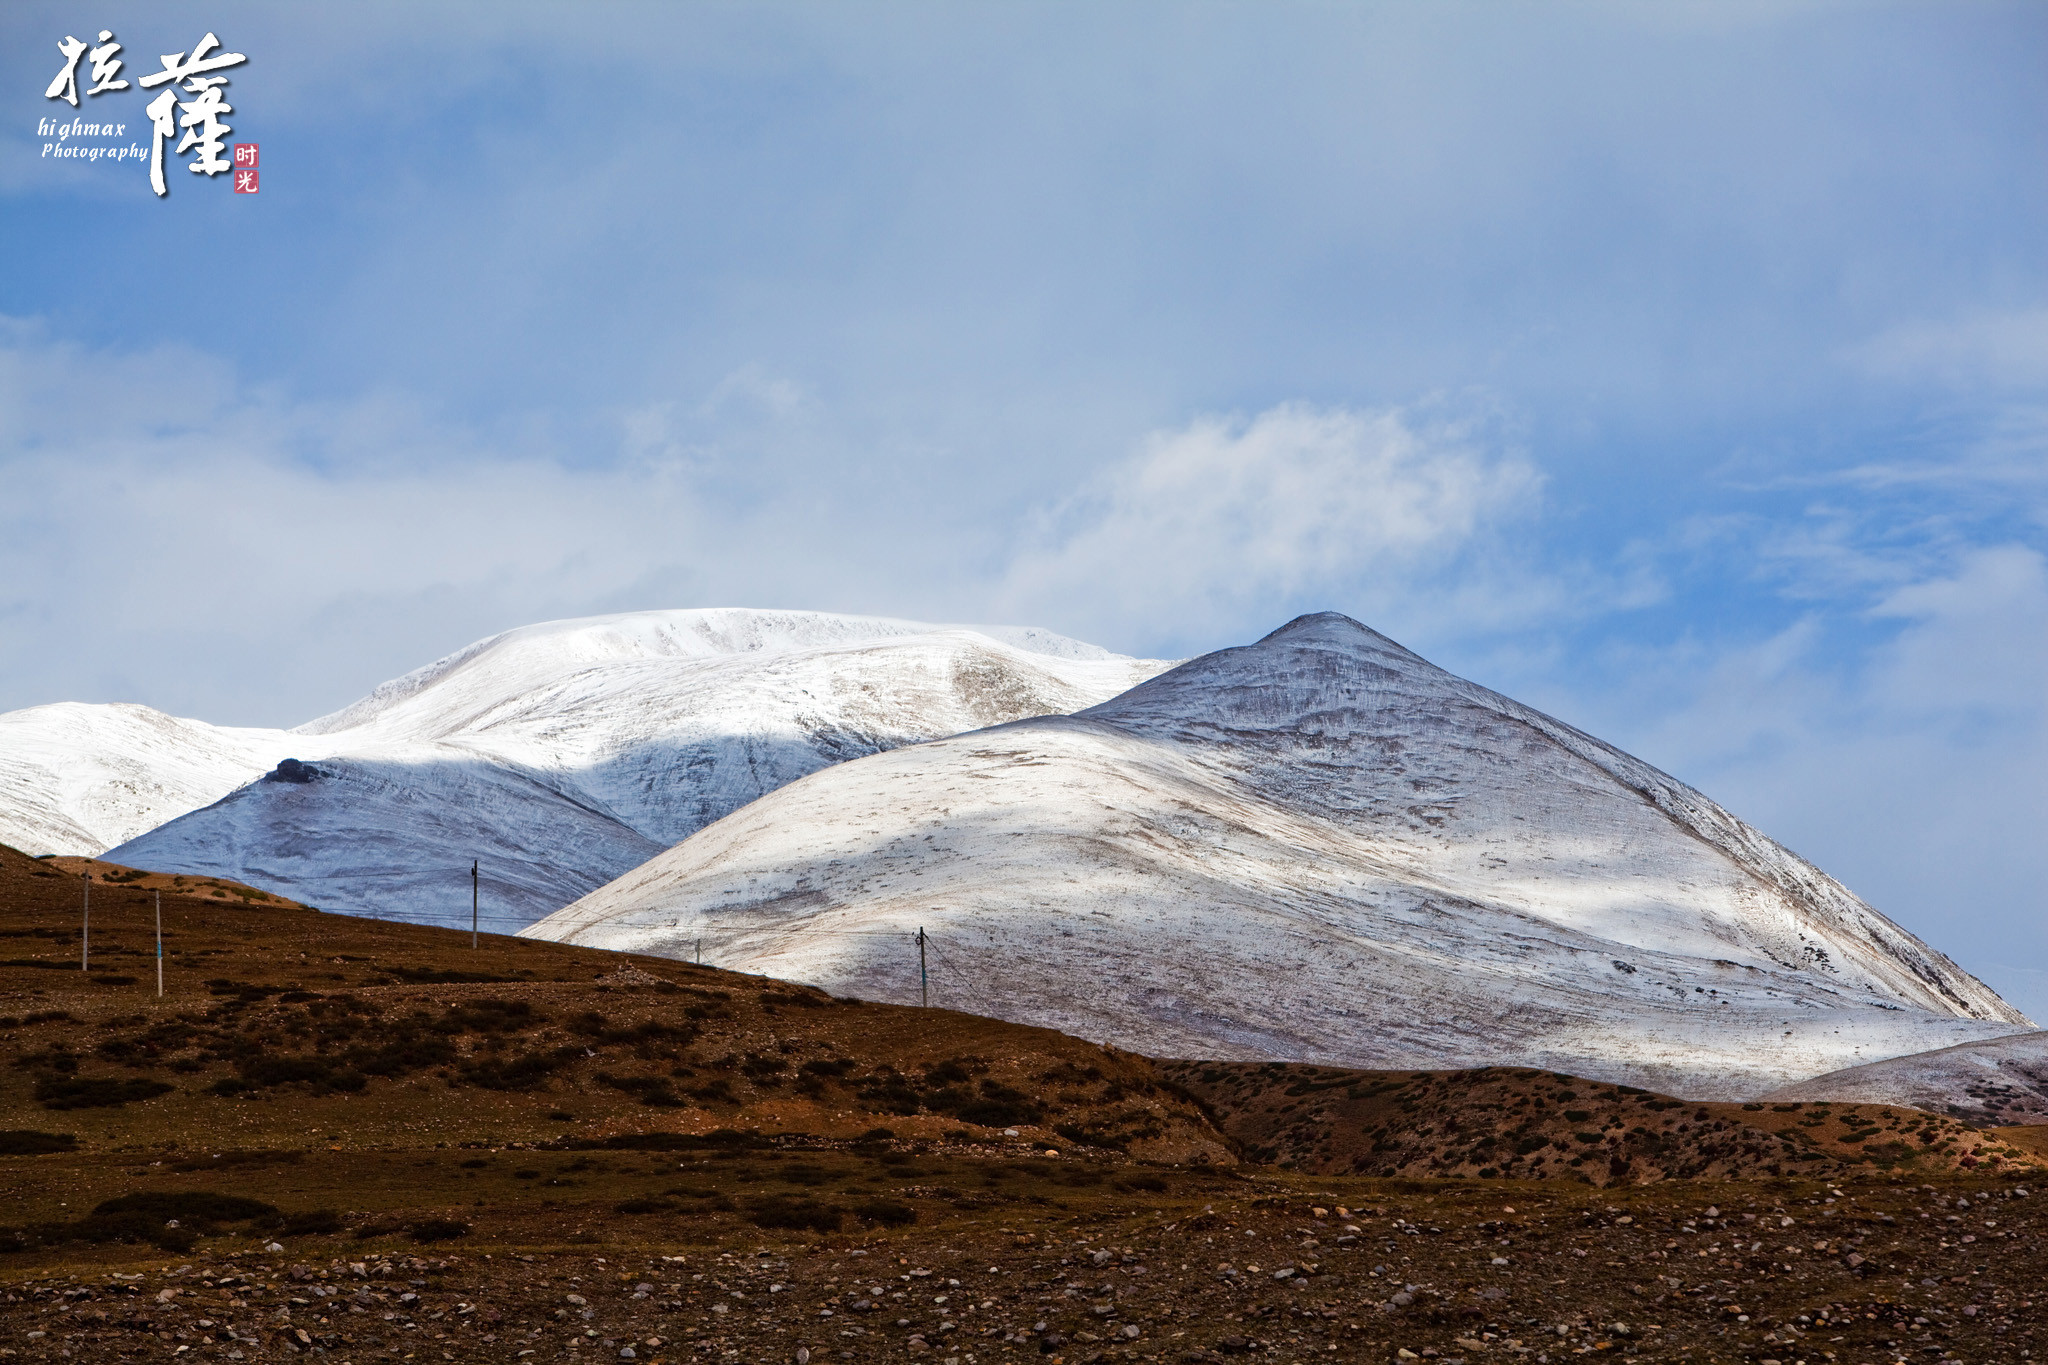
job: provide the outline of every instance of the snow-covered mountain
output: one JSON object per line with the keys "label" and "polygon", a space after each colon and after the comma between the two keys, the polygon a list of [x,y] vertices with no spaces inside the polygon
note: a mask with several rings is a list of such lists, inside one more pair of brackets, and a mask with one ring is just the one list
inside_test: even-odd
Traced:
{"label": "snow-covered mountain", "polygon": [[[807,612],[717,609],[635,613],[534,625],[495,636],[378,688],[357,704],[288,732],[219,731],[182,721],[192,753],[213,754],[229,735],[246,737],[244,763],[214,762],[215,787],[147,832],[128,830],[106,856],[150,869],[230,876],[331,910],[461,924],[470,916],[470,862],[481,861],[485,927],[509,931],[561,906],[769,790],[843,759],[1027,716],[1077,710],[1113,696],[1166,667],[1028,628],[948,626]],[[74,735],[45,745],[54,755],[120,746]],[[187,750],[167,741],[153,771],[199,765]],[[116,708],[75,708],[105,721]]]}
{"label": "snow-covered mountain", "polygon": [[1859,1062],[2014,1032],[2030,1024],[1993,992],[1815,868],[1671,777],[1564,724],[1442,670],[1345,616],[1301,617],[1255,645],[1200,657],[1079,715],[1025,720],[826,768],[754,802],[526,931],[535,937],[682,956],[703,940],[705,961],[879,999],[916,1000],[920,969],[911,931],[926,928],[935,1001],[1166,1056],[1286,1059],[1368,1067],[1542,1066],[1705,1097],[1740,1096]]}
{"label": "snow-covered mountain", "polygon": [[0,713],[0,842],[33,854],[95,855],[180,815],[213,802],[266,771],[293,752],[293,736],[280,730],[223,728],[171,716],[141,705],[60,703]]}

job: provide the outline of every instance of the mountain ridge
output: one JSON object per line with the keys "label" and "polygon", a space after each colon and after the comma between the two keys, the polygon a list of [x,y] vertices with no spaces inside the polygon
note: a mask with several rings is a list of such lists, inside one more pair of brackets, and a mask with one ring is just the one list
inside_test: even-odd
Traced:
{"label": "mountain ridge", "polygon": [[210,803],[154,826],[107,851],[119,861],[251,881],[328,909],[453,925],[470,917],[470,862],[480,859],[485,918],[500,926],[529,923],[777,785],[842,759],[1024,715],[1079,708],[1115,694],[1165,664],[1127,658],[1035,628],[935,626],[893,618],[718,608],[617,614],[524,626],[471,644],[291,732],[262,732],[265,759],[300,759],[302,781],[260,781],[258,768]]}

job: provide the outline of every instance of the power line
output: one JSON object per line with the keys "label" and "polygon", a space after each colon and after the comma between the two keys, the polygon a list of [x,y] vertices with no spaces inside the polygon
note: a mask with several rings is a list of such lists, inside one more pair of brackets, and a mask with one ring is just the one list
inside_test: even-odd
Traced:
{"label": "power line", "polygon": [[[980,993],[973,986],[966,976],[952,960],[933,947],[933,958],[936,964],[950,974],[958,982],[968,1004],[980,1003]],[[938,940],[930,940],[935,946]]]}

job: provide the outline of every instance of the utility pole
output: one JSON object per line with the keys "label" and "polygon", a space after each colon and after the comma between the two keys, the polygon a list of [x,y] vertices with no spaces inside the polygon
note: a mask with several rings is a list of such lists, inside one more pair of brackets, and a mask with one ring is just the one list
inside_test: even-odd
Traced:
{"label": "utility pole", "polygon": [[926,952],[927,936],[920,925],[916,934],[920,963],[920,979],[921,1005],[925,1007],[929,1006],[928,991],[928,979],[926,967]]}
{"label": "utility pole", "polygon": [[473,860],[472,871],[472,943],[473,951],[478,948],[478,910],[480,877],[478,860]]}
{"label": "utility pole", "polygon": [[90,872],[82,872],[83,888],[81,966],[82,972],[89,971],[89,904]]}
{"label": "utility pole", "polygon": [[702,939],[700,935],[695,941],[695,964],[701,966],[702,964]]}
{"label": "utility pole", "polygon": [[155,893],[156,959],[157,994],[160,999],[164,993],[163,972],[163,950],[161,924],[161,892],[159,888]]}

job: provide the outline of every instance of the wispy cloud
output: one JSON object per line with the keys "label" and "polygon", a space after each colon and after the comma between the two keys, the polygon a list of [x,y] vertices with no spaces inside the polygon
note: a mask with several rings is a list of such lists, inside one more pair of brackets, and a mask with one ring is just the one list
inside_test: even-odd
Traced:
{"label": "wispy cloud", "polygon": [[1135,454],[1111,466],[1043,517],[1003,576],[1003,598],[1024,610],[1056,608],[1121,635],[1152,621],[1205,619],[1251,628],[1270,618],[1274,603],[1313,598],[1369,596],[1435,576],[1490,529],[1535,514],[1544,479],[1526,456],[1499,447],[1480,423],[1419,416],[1399,410],[1364,411],[1285,404],[1251,417],[1202,417],[1179,429],[1153,434]]}
{"label": "wispy cloud", "polygon": [[1936,381],[1954,388],[2048,389],[2048,307],[1978,313],[1946,320],[1919,320],[1897,323],[1848,349],[1845,356],[1853,366],[1874,377],[1890,380]]}

